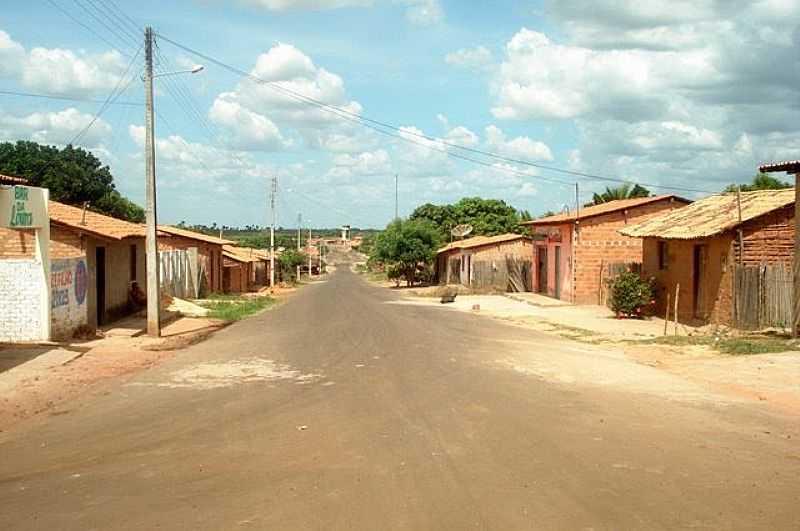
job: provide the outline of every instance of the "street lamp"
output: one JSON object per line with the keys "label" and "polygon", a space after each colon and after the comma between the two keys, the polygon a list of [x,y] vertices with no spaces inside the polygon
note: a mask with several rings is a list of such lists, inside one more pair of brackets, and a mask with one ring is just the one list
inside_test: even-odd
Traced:
{"label": "street lamp", "polygon": [[155,156],[154,116],[153,99],[153,78],[174,75],[185,73],[196,74],[205,68],[201,65],[196,65],[192,69],[157,74],[153,74],[153,32],[151,27],[146,27],[145,32],[145,72],[144,76],[145,90],[145,154],[146,176],[146,246],[147,292],[147,332],[149,336],[159,337],[161,333],[160,312],[160,276],[157,249],[157,226]]}

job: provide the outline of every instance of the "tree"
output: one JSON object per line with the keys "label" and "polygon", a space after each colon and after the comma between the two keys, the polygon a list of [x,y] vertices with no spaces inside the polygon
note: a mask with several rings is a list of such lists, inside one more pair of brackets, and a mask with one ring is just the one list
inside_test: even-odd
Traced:
{"label": "tree", "polygon": [[[768,174],[763,173],[759,173],[755,175],[751,184],[741,185],[741,191],[772,190],[791,188],[794,185],[780,180]],[[731,184],[724,190],[727,192],[736,192],[739,187],[737,184]]]}
{"label": "tree", "polygon": [[396,220],[388,225],[386,229],[376,237],[370,258],[375,261],[384,264],[398,275],[406,279],[408,285],[412,286],[419,275],[420,268],[429,267],[433,261],[441,240],[436,228],[429,222],[418,220]]}
{"label": "tree", "polygon": [[91,209],[113,216],[136,222],[144,222],[144,212],[142,208],[125,198],[116,190],[109,167],[103,164],[94,154],[81,148],[69,145],[61,149],[28,141],[19,141],[15,144],[7,142],[0,144],[0,172],[26,178],[32,186],[48,188],[52,199],[69,204],[78,205],[88,202]]}
{"label": "tree", "polygon": [[471,235],[485,235],[489,236],[511,232],[523,232],[524,228],[518,224],[530,215],[525,211],[518,211],[513,207],[501,200],[472,197],[463,198],[454,204],[442,205],[425,204],[417,208],[409,217],[409,221],[426,221],[433,225],[442,240],[447,242],[451,237],[450,232],[453,227],[462,224],[470,224],[473,228]]}
{"label": "tree", "polygon": [[585,206],[597,205],[611,201],[623,199],[650,197],[650,191],[639,185],[624,184],[613,188],[607,187],[604,192],[600,194],[594,193],[593,196],[592,202],[586,204]]}
{"label": "tree", "polygon": [[297,267],[306,264],[308,259],[305,254],[294,249],[287,249],[279,255],[278,260],[281,271],[285,278],[290,278],[296,280],[296,273]]}

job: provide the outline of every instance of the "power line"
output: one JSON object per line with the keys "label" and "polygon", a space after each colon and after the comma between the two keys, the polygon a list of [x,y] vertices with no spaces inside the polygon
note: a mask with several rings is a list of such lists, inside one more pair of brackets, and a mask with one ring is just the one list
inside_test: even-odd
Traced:
{"label": "power line", "polygon": [[[33,93],[18,91],[0,89],[0,95],[38,98],[55,100],[70,101],[84,103],[97,103],[102,104],[106,102],[104,100],[92,99],[50,94]],[[144,104],[140,102],[126,101],[114,101],[109,103],[109,105],[130,106],[143,106]]]}
{"label": "power line", "polygon": [[[593,180],[631,184],[635,184],[668,190],[706,193],[710,191],[691,188],[650,183],[640,183],[635,181],[576,171],[505,156],[499,154],[464,146],[405,129],[398,126],[364,116],[346,109],[325,103],[283,86],[276,82],[267,81],[255,75],[230,65],[222,61],[177,42],[159,34],[159,37],[181,49],[232,72],[260,83],[289,96],[293,99],[301,101],[341,117],[368,127],[379,132],[389,133],[386,129],[400,133],[399,135],[389,135],[407,141],[411,140],[405,135],[412,136],[436,143],[455,149],[492,158],[504,162],[534,167],[540,169]],[[443,150],[449,155],[472,162],[476,160],[471,158],[462,156],[458,156],[450,151]],[[523,175],[544,180],[542,176],[523,173]],[[571,186],[575,184],[562,181],[551,181]]]}
{"label": "power line", "polygon": [[114,44],[81,20],[68,11],[53,0],[45,0],[51,5],[74,22],[82,27],[107,44],[112,48],[125,56],[130,58],[132,55],[125,50],[120,49],[118,45]]}

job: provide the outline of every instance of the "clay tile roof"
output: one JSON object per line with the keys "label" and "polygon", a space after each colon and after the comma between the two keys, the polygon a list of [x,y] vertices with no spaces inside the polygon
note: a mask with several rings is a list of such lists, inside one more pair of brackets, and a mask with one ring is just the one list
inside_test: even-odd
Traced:
{"label": "clay tile roof", "polygon": [[241,263],[249,263],[258,262],[265,259],[263,250],[244,247],[238,247],[230,245],[225,245],[223,248],[223,256]]}
{"label": "clay tile roof", "polygon": [[[695,202],[687,206],[650,219],[642,223],[625,228],[619,231],[623,235],[634,237],[655,237],[667,239],[692,239],[713,236],[734,228],[740,224],[736,193],[726,193],[713,195]],[[794,188],[778,190],[761,190],[741,193],[741,222],[747,221],[794,203],[795,193]]]}
{"label": "clay tile roof", "polygon": [[24,178],[2,174],[0,174],[0,184],[5,185],[24,185],[28,183],[28,180]]}
{"label": "clay tile roof", "polygon": [[569,223],[617,211],[624,210],[665,200],[670,200],[682,202],[688,204],[689,200],[673,195],[661,195],[642,198],[636,198],[616,200],[596,205],[581,208],[577,216],[575,211],[564,213],[524,222],[521,224],[529,226]]}
{"label": "clay tile roof", "polygon": [[800,173],[800,160],[794,160],[761,165],[759,168],[759,171],[765,173],[773,172],[777,172]]}
{"label": "clay tile roof", "polygon": [[468,249],[514,241],[521,239],[529,239],[528,236],[520,234],[501,234],[503,235],[489,236],[477,236],[463,240],[456,241],[452,242],[438,250],[437,254],[455,249]]}
{"label": "clay tile roof", "polygon": [[84,218],[84,209],[53,201],[49,201],[49,213],[51,222],[72,229],[97,236],[105,239],[120,240],[131,237],[145,237],[145,225],[132,223],[88,210],[85,211],[85,223],[81,223]]}
{"label": "clay tile roof", "polygon": [[236,242],[219,238],[194,231],[171,226],[165,226],[159,225],[159,231],[172,235],[218,245],[231,245]]}

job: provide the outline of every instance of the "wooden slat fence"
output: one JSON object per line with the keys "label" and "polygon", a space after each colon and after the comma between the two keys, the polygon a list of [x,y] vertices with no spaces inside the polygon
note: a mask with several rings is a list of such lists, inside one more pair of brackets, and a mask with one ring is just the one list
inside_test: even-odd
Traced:
{"label": "wooden slat fence", "polygon": [[734,265],[734,299],[733,303],[734,321],[737,328],[748,330],[755,330],[769,328],[789,328],[792,317],[792,303],[793,283],[791,266],[787,264],[748,266]]}
{"label": "wooden slat fence", "polygon": [[205,275],[198,265],[197,250],[193,249],[159,251],[161,288],[162,292],[174,297],[183,298],[198,298],[200,294],[201,282]]}
{"label": "wooden slat fence", "polygon": [[478,290],[493,290],[507,292],[532,291],[532,280],[531,276],[532,264],[530,260],[525,260],[506,255],[505,259],[491,261],[478,261],[472,263],[472,275],[471,288]]}

